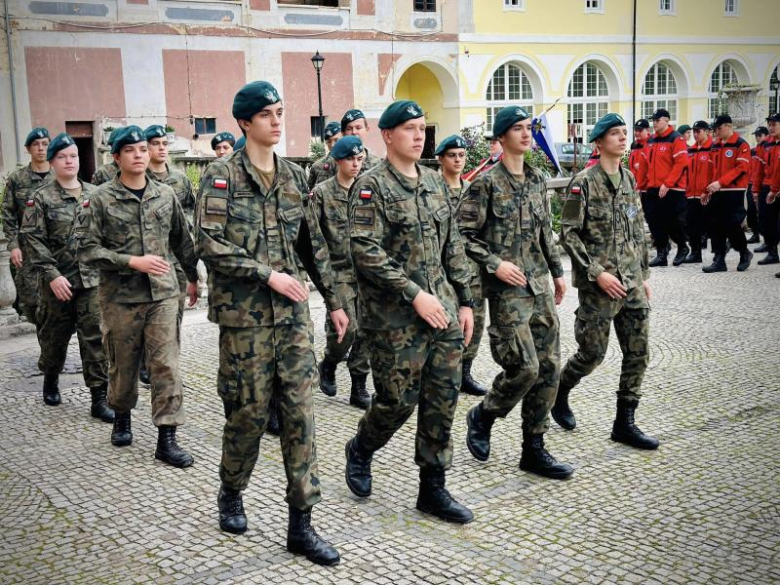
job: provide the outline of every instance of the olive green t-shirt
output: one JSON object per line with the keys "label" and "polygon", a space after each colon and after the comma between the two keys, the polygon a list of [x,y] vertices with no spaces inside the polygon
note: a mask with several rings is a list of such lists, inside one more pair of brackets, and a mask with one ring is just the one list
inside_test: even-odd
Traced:
{"label": "olive green t-shirt", "polygon": [[621,182],[621,175],[619,171],[618,173],[612,174],[608,174],[608,176],[612,183],[615,189],[616,189],[620,186]]}

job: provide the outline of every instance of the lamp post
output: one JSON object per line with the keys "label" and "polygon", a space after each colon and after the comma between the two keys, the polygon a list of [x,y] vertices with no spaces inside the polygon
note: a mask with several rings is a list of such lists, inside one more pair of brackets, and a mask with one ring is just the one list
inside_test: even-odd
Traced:
{"label": "lamp post", "polygon": [[315,136],[321,138],[324,131],[324,123],[322,104],[321,81],[321,77],[320,75],[325,59],[317,50],[315,54],[311,59],[313,65],[317,75],[318,102],[319,114],[314,131]]}

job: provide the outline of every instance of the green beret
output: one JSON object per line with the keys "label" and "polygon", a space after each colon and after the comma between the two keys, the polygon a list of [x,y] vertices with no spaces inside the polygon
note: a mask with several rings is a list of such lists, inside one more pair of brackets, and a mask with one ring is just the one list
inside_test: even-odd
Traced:
{"label": "green beret", "polygon": [[246,143],[246,138],[242,135],[236,142],[234,146],[234,151],[236,151],[240,150],[244,148]]}
{"label": "green beret", "polygon": [[66,133],[59,133],[50,143],[47,150],[47,161],[50,161],[59,151],[69,147],[75,145],[75,142],[71,136]]}
{"label": "green beret", "polygon": [[691,126],[684,124],[682,125],[680,125],[677,129],[678,133],[683,134],[688,131],[691,130]]}
{"label": "green beret", "polygon": [[151,125],[144,130],[144,136],[146,141],[150,141],[154,138],[160,138],[168,136],[164,127],[160,125]]}
{"label": "green beret", "polygon": [[261,111],[267,106],[272,105],[281,101],[279,94],[271,83],[264,81],[254,81],[243,86],[235,96],[232,108],[232,114],[235,119],[240,120],[251,120],[252,116]]}
{"label": "green beret", "polygon": [[593,142],[604,135],[609,130],[614,127],[627,125],[625,120],[621,115],[614,113],[608,113],[599,120],[591,131],[589,138],[589,142]]}
{"label": "green beret", "polygon": [[424,117],[424,112],[416,102],[409,100],[400,100],[394,102],[389,106],[385,110],[380,117],[378,125],[379,129],[391,129],[409,120]]}
{"label": "green beret", "polygon": [[216,134],[211,141],[211,146],[214,150],[218,144],[222,142],[227,141],[231,146],[235,146],[235,137],[229,132],[224,132]]}
{"label": "green beret", "polygon": [[530,118],[530,114],[522,107],[518,106],[506,106],[497,113],[493,122],[493,137],[496,138],[504,134],[516,123]]}
{"label": "green beret", "polygon": [[45,128],[41,127],[37,127],[32,129],[30,133],[27,136],[25,140],[24,146],[27,147],[34,141],[39,139],[48,138],[50,137],[49,131]]}
{"label": "green beret", "polygon": [[358,155],[364,151],[364,148],[362,142],[358,136],[347,136],[338,140],[330,151],[330,156],[336,160],[340,160]]}
{"label": "green beret", "polygon": [[146,141],[143,130],[139,127],[135,125],[131,125],[117,130],[117,134],[115,137],[111,147],[111,154],[118,154],[124,146]]}
{"label": "green beret", "polygon": [[342,132],[342,125],[338,122],[334,121],[327,124],[323,132],[323,140],[327,140],[338,134]]}
{"label": "green beret", "polygon": [[365,119],[365,115],[361,110],[357,109],[349,109],[344,115],[341,120],[341,124],[340,125],[342,134],[345,130],[347,125],[351,122],[360,119]]}
{"label": "green beret", "polygon": [[442,140],[435,152],[435,155],[438,156],[443,155],[447,150],[451,149],[466,148],[467,146],[465,140],[459,135],[451,135]]}
{"label": "green beret", "polygon": [[111,131],[111,132],[107,141],[107,146],[111,146],[117,135],[122,128],[116,128]]}

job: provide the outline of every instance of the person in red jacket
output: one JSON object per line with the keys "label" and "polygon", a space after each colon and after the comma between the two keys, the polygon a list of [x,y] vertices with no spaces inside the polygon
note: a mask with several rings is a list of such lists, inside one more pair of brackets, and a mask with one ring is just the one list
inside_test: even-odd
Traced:
{"label": "person in red jacket", "polygon": [[648,172],[645,214],[657,249],[657,255],[650,263],[650,267],[668,266],[669,239],[676,243],[678,249],[672,264],[679,266],[690,252],[684,232],[684,217],[686,202],[685,194],[687,183],[688,153],[686,144],[682,136],[669,125],[670,113],[664,109],[658,109],[652,116],[655,133],[648,143]]}
{"label": "person in red jacket", "polygon": [[717,141],[713,144],[712,151],[715,168],[712,182],[708,185],[701,199],[702,204],[707,207],[714,258],[711,264],[702,268],[704,273],[713,273],[727,270],[725,259],[727,237],[732,248],[739,253],[740,258],[737,270],[741,272],[749,268],[753,255],[748,249],[745,235],[742,224],[746,217],[744,201],[744,192],[749,179],[750,163],[750,148],[747,142],[733,130],[732,119],[729,115],[719,115],[713,125]]}
{"label": "person in red jacket", "polygon": [[[753,194],[752,186],[755,182],[760,162],[760,158],[763,154],[762,143],[769,137],[769,132],[767,126],[758,126],[753,133],[756,140],[756,146],[751,151],[751,163],[750,168],[749,181],[746,193],[747,213],[747,222],[752,234],[751,238],[747,240],[748,244],[760,243],[760,227],[757,204],[758,196]],[[766,251],[757,248],[753,251]]]}
{"label": "person in red jacket", "polygon": [[637,189],[640,193],[640,197],[644,198],[646,188],[648,164],[646,147],[650,136],[650,125],[648,119],[638,119],[634,125],[634,140],[631,146],[629,157],[629,168],[636,180]]}
{"label": "person in red jacket", "polygon": [[[780,216],[778,210],[780,207],[780,114],[773,115],[774,123],[771,127],[775,138],[775,146],[771,155],[774,159],[774,163],[769,190],[766,199],[767,205],[774,208],[776,215]],[[780,234],[780,217],[778,217],[775,226],[775,234]],[[774,276],[780,279],[780,271]]]}
{"label": "person in red jacket", "polygon": [[762,145],[763,150],[753,184],[753,193],[758,195],[758,206],[762,232],[764,237],[767,256],[758,261],[759,265],[775,264],[780,263],[780,257],[778,257],[778,224],[780,213],[780,203],[775,198],[769,199],[773,176],[778,172],[780,149],[780,113],[775,113],[766,118],[770,136]]}
{"label": "person in red jacket", "polygon": [[709,133],[710,126],[706,121],[700,120],[693,124],[692,129],[695,142],[693,146],[688,149],[689,155],[689,163],[686,193],[686,228],[691,251],[684,259],[684,263],[701,263],[702,236],[704,231],[705,215],[702,199],[713,179],[715,165],[712,155],[712,139]]}

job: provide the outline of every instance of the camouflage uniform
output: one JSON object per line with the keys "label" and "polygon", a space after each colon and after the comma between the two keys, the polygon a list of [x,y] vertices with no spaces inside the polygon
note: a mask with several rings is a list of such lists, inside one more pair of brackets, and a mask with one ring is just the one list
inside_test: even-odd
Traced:
{"label": "camouflage uniform", "polygon": [[11,173],[7,180],[2,207],[2,218],[4,234],[8,241],[7,250],[11,251],[21,247],[23,263],[21,268],[15,270],[14,282],[16,286],[18,306],[20,311],[30,323],[37,324],[38,289],[37,274],[33,266],[27,259],[25,246],[19,240],[19,232],[25,209],[33,204],[33,192],[50,180],[53,174],[50,170],[48,177],[42,178],[32,170],[32,166],[28,165]]}
{"label": "camouflage uniform", "polygon": [[[330,155],[327,155],[320,159],[313,164],[309,171],[308,184],[310,192],[318,184],[336,175],[338,167],[335,161]],[[361,168],[360,175],[380,164],[382,159],[373,154],[365,147],[365,158]]]}
{"label": "camouflage uniform", "polygon": [[297,165],[275,156],[275,179],[270,192],[266,191],[246,152],[242,149],[211,163],[202,179],[196,216],[196,227],[199,255],[209,269],[209,319],[220,326],[220,361],[217,385],[226,413],[220,474],[223,484],[234,490],[246,489],[258,456],[260,440],[266,428],[272,391],[277,393],[282,422],[281,443],[288,481],[287,503],[304,511],[320,500],[311,384],[316,371],[316,362],[309,328],[310,316],[308,302],[295,302],[273,290],[266,284],[273,271],[290,274],[303,283],[303,276],[298,267],[299,260],[324,296],[329,312],[342,308],[332,280],[327,247],[310,205],[304,173]]}
{"label": "camouflage uniform", "polygon": [[[97,295],[99,279],[98,271],[78,262],[78,242],[74,231],[75,217],[90,205],[90,198],[96,188],[88,183],[81,183],[82,191],[78,198],[64,190],[55,179],[34,191],[34,205],[26,209],[21,230],[30,263],[35,266],[39,274],[40,300],[38,311],[40,355],[39,368],[44,375],[55,376],[60,374],[65,364],[69,342],[73,334],[77,332],[85,382],[89,388],[98,388],[107,383],[107,366],[100,333],[100,312]],[[65,303],[57,299],[48,284],[61,275],[71,283],[72,298]]]}
{"label": "camouflage uniform", "polygon": [[[562,243],[572,260],[573,285],[578,288],[579,306],[576,312],[575,335],[579,347],[577,353],[566,363],[561,375],[560,389],[572,389],[604,360],[609,338],[610,326],[613,322],[623,356],[618,398],[635,404],[641,396],[640,387],[648,362],[649,315],[650,309],[643,282],[649,278],[647,246],[645,242],[644,221],[640,199],[633,175],[621,168],[621,182],[617,190],[600,164],[576,174],[568,187],[562,210]],[[613,300],[599,288],[595,281],[604,270],[620,279],[628,294],[624,299]]]}
{"label": "camouflage uniform", "polygon": [[112,180],[119,172],[119,167],[116,162],[112,161],[111,162],[100,166],[93,174],[91,182],[93,185],[98,186]]}
{"label": "camouflage uniform", "polygon": [[[366,331],[376,392],[373,402],[359,423],[357,440],[362,450],[372,453],[385,445],[419,405],[417,427],[415,461],[423,469],[444,471],[450,467],[452,459],[451,429],[461,383],[461,359],[463,348],[463,334],[458,323],[459,303],[472,300],[469,284],[471,277],[460,236],[452,216],[446,188],[440,176],[434,171],[418,166],[419,179],[416,184],[401,174],[385,159],[371,172],[358,179],[352,188],[350,202],[351,250],[358,280],[361,327]],[[411,304],[421,290],[437,296],[451,321],[446,329],[433,329],[419,316]]]}
{"label": "camouflage uniform", "polygon": [[[491,324],[488,328],[493,359],[504,369],[496,377],[482,404],[483,411],[493,417],[505,417],[522,398],[523,429],[534,435],[543,434],[549,427],[549,411],[555,399],[560,371],[559,321],[550,287],[549,274],[556,278],[563,276],[563,268],[554,241],[545,180],[541,172],[526,164],[524,181],[518,181],[507,169],[502,161],[488,171],[478,176],[460,202],[458,217],[468,255],[481,266],[483,293],[488,299]],[[508,261],[518,266],[528,280],[527,286],[519,287],[502,282],[494,274],[501,261]]]}
{"label": "camouflage uniform", "polygon": [[155,426],[176,426],[184,423],[183,396],[179,371],[179,355],[180,343],[177,313],[180,291],[174,270],[158,277],[130,269],[128,265],[131,256],[157,255],[172,263],[178,258],[190,282],[197,281],[196,259],[194,246],[181,205],[170,187],[149,180],[141,201],[116,178],[97,189],[91,196],[88,211],[80,216],[76,231],[80,234],[79,261],[100,270],[99,300],[101,309],[103,340],[109,363],[109,405],[118,413],[126,413],[136,406],[138,395],[137,385],[141,352],[145,351],[147,364],[152,380],[152,416]]}
{"label": "camouflage uniform", "polygon": [[331,321],[326,319],[326,340],[325,359],[337,364],[341,362],[349,350],[347,366],[352,375],[366,375],[370,373],[368,350],[362,335],[359,333],[357,307],[357,282],[349,248],[349,190],[342,187],[334,176],[316,186],[313,192],[313,204],[324,237],[327,243],[336,286],[343,307],[349,319],[348,331],[341,343],[338,342],[338,335]]}

